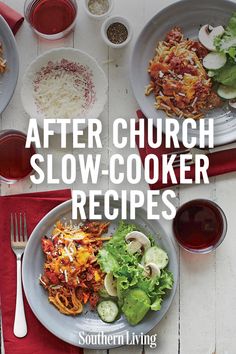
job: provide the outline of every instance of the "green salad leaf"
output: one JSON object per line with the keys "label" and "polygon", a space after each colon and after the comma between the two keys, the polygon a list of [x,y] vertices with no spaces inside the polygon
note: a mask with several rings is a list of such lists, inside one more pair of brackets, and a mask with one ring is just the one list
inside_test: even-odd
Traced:
{"label": "green salad leaf", "polygon": [[233,63],[229,61],[225,64],[225,66],[220,69],[215,71],[214,78],[214,80],[226,86],[233,87],[231,88],[236,88],[236,63]]}
{"label": "green salad leaf", "polygon": [[[161,269],[161,276],[155,278],[147,277],[144,273],[144,269],[142,264],[142,255],[138,253],[132,254],[128,252],[127,244],[124,237],[129,233],[136,230],[141,231],[136,225],[127,223],[122,221],[119,225],[111,240],[104,244],[103,249],[99,251],[98,258],[98,262],[102,270],[107,273],[112,272],[117,282],[118,303],[125,314],[128,320],[131,324],[141,320],[140,318],[134,315],[137,311],[144,316],[149,308],[156,311],[160,310],[163,297],[166,291],[172,288],[174,283],[173,274],[166,269]],[[136,303],[137,307],[132,307],[137,294],[142,294],[139,301]],[[155,242],[150,234],[148,236],[153,246]],[[134,293],[130,292],[133,288],[137,290]],[[131,319],[132,315],[129,314],[133,314],[133,318]]]}
{"label": "green salad leaf", "polygon": [[232,58],[235,59],[236,53],[236,11],[232,16],[227,26],[223,35],[218,37],[215,39],[215,43],[217,50],[223,52],[227,54]]}
{"label": "green salad leaf", "polygon": [[100,265],[104,272],[109,273],[114,271],[118,268],[118,264],[115,258],[105,249],[101,249],[99,253],[99,255]]}
{"label": "green salad leaf", "polygon": [[157,297],[155,301],[151,304],[151,310],[155,311],[159,311],[161,309],[162,299],[161,297]]}
{"label": "green salad leaf", "polygon": [[223,35],[219,36],[215,39],[215,45],[218,52],[224,52],[227,56],[227,63],[223,67],[218,70],[215,70],[213,77],[215,81],[219,83],[229,87],[236,88],[236,12],[234,12],[227,26]]}

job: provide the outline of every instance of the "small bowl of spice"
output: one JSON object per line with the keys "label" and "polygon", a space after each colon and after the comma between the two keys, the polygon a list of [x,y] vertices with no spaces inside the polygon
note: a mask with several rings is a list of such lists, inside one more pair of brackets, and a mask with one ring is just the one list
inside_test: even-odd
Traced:
{"label": "small bowl of spice", "polygon": [[103,24],[101,29],[101,33],[104,41],[107,45],[113,48],[121,48],[127,45],[130,41],[132,37],[132,28],[130,22],[126,19],[127,18],[115,16],[117,17],[108,18]]}
{"label": "small bowl of spice", "polygon": [[91,18],[98,20],[102,20],[111,13],[112,10],[114,6],[114,0],[84,0],[85,10],[88,16]]}

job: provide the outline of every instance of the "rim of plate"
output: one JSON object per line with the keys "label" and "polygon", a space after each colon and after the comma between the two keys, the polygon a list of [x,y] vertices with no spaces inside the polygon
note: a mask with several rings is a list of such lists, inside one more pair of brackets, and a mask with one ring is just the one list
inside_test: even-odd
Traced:
{"label": "rim of plate", "polygon": [[8,35],[13,45],[14,55],[16,60],[15,64],[15,68],[16,74],[13,83],[13,88],[11,91],[11,93],[8,98],[3,105],[1,111],[0,109],[0,114],[4,111],[10,102],[12,98],[15,91],[18,80],[19,74],[19,53],[18,53],[16,40],[8,24],[1,14],[0,16],[0,28],[2,24],[2,26],[5,26],[5,30],[7,31],[7,35]]}
{"label": "rim of plate", "polygon": [[[32,237],[43,225],[47,218],[51,213],[56,215],[58,211],[65,209],[72,203],[71,199],[64,202],[54,208],[46,214],[36,226],[33,230],[27,243],[23,258],[22,271],[22,281],[25,295],[29,305],[31,309],[36,317],[46,329],[57,337],[70,344],[83,348],[91,349],[91,345],[87,344],[82,345],[74,342],[73,340],[67,338],[63,334],[58,337],[58,333],[47,325],[47,321],[44,320],[43,316],[39,318],[39,314],[35,307],[34,303],[29,296],[26,284],[26,279],[27,269],[25,259],[27,257],[27,253],[30,252],[30,246],[34,241],[34,237]],[[160,223],[160,229],[168,239],[171,246],[174,251],[174,263],[177,265],[174,285],[171,291],[170,300],[168,305],[166,311],[159,316],[157,323],[148,327],[144,334],[145,334],[152,330],[155,326],[159,324],[162,319],[166,314],[169,310],[174,299],[177,289],[179,281],[179,266],[178,259],[175,246],[172,238],[168,236],[164,229]],[[93,345],[92,348],[95,349],[110,349],[120,347],[120,345],[113,345],[109,346],[105,345]],[[136,335],[141,333],[135,330],[135,325],[133,331]],[[127,344],[125,339],[124,344]],[[88,196],[86,199],[88,203]]]}

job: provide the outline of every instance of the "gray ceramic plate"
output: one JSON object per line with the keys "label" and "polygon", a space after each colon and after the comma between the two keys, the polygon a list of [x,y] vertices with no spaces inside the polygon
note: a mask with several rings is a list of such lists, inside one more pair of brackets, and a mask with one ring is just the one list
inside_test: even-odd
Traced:
{"label": "gray ceramic plate", "polygon": [[[53,305],[49,304],[47,294],[39,284],[38,278],[40,273],[42,273],[44,258],[41,248],[41,239],[43,235],[50,235],[53,226],[57,220],[71,219],[71,201],[67,201],[48,213],[36,227],[33,232],[28,243],[24,254],[23,267],[23,283],[26,296],[30,306],[36,316],[43,325],[56,336],[67,342],[77,346],[96,349],[103,349],[118,346],[114,336],[123,336],[125,341],[127,331],[139,334],[142,332],[146,333],[159,323],[159,322],[166,313],[173,299],[176,290],[178,279],[178,263],[175,249],[171,240],[166,234],[158,222],[150,221],[146,221],[146,212],[142,209],[138,210],[137,220],[137,224],[144,228],[155,236],[156,234],[156,241],[167,251],[170,260],[169,265],[169,269],[173,272],[175,281],[174,287],[165,298],[161,311],[157,312],[150,311],[142,322],[136,326],[130,326],[123,316],[116,322],[111,324],[107,324],[101,321],[96,313],[85,309],[82,315],[74,318],[63,315],[58,312]],[[99,332],[103,332],[105,336],[112,336],[112,341],[111,345],[92,345],[81,342],[79,335],[80,332],[84,332],[84,335],[91,335]],[[112,232],[117,226],[119,220],[111,223],[109,231]],[[120,201],[112,203],[111,208],[117,207],[120,208]],[[99,212],[103,215],[104,205],[101,197],[101,206]],[[87,202],[87,211],[88,209],[88,200]]]}
{"label": "gray ceramic plate", "polygon": [[10,28],[1,15],[0,18],[0,42],[3,46],[3,56],[7,61],[7,70],[4,74],[0,74],[0,113],[2,113],[7,106],[14,92],[17,82],[19,70],[19,61],[17,48],[15,39]]}
{"label": "gray ceramic plate", "polygon": [[[175,26],[181,27],[186,37],[191,38],[197,38],[200,26],[206,24],[210,24],[214,26],[221,25],[226,25],[233,12],[236,11],[236,3],[226,0],[182,0],[166,8],[154,16],[145,26],[138,38],[133,51],[130,68],[131,82],[134,94],[139,105],[145,115],[150,118],[162,118],[164,122],[166,116],[164,112],[158,111],[154,108],[154,95],[147,97],[144,94],[145,87],[149,82],[149,76],[147,72],[148,63],[155,53],[155,48],[158,41],[163,40],[167,32]],[[212,110],[205,118],[207,126],[207,118],[213,117],[215,122],[214,130],[215,132],[215,145],[220,145],[232,142],[236,140],[236,112],[230,110],[227,104],[224,108]],[[199,131],[189,130],[189,137],[196,136],[199,143]],[[181,140],[181,133],[178,138]]]}

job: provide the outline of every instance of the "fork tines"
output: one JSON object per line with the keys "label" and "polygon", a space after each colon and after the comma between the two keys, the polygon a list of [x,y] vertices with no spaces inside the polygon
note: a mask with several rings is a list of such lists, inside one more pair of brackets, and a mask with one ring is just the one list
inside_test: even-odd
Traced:
{"label": "fork tines", "polygon": [[26,217],[25,212],[22,216],[22,212],[21,214],[20,212],[18,216],[17,213],[11,213],[11,243],[17,244],[16,243],[26,244],[26,243],[28,239],[27,232],[27,228]]}
{"label": "fork tines", "polygon": [[[191,150],[189,149],[186,149],[182,150],[178,150],[173,152],[173,151],[167,154],[166,153],[167,159],[167,163],[173,155],[176,155],[175,159],[173,163],[173,167],[176,168],[180,167],[180,160],[182,155],[191,154]],[[185,165],[189,165],[193,164],[193,160],[192,160],[185,162]]]}

